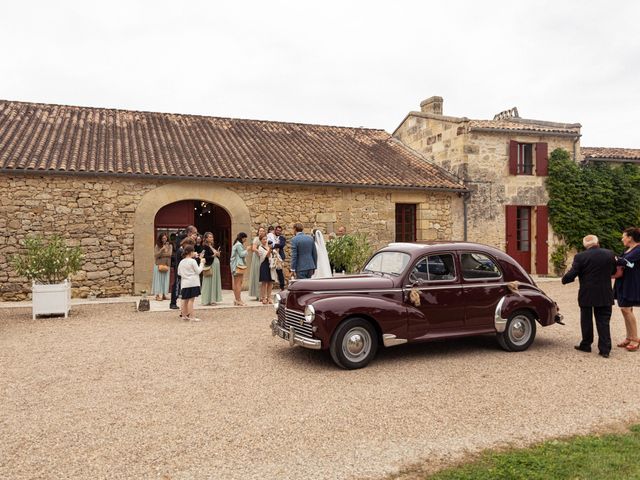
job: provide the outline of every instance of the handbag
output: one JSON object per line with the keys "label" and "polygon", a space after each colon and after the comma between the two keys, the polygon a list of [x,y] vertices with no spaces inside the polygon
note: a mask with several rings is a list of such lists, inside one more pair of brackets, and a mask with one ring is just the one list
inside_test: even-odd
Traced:
{"label": "handbag", "polygon": [[624,266],[617,266],[616,268],[616,272],[613,274],[611,278],[614,279],[618,279],[623,277],[624,271]]}
{"label": "handbag", "polygon": [[158,265],[158,271],[161,272],[167,272],[169,271],[169,267],[168,265],[160,264],[162,265]]}
{"label": "handbag", "polygon": [[209,277],[213,276],[213,271],[212,266],[205,266],[202,271],[203,277]]}
{"label": "handbag", "polygon": [[243,274],[247,268],[247,266],[245,265],[237,265],[236,268],[236,273],[241,274]]}

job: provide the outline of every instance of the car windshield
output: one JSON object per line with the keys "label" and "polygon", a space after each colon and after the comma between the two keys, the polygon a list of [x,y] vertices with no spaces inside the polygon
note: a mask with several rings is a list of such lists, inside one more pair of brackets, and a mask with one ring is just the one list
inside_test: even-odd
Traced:
{"label": "car windshield", "polygon": [[364,268],[363,272],[383,273],[385,274],[398,275],[402,273],[409,261],[410,257],[407,253],[387,251],[385,252],[381,252],[374,255]]}

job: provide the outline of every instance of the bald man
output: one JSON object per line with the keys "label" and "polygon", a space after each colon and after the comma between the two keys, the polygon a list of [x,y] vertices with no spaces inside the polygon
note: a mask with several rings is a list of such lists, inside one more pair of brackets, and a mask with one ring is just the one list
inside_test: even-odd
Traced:
{"label": "bald man", "polygon": [[574,349],[585,352],[591,352],[591,345],[594,339],[593,324],[594,315],[598,334],[598,341],[599,355],[605,358],[609,357],[611,346],[610,328],[609,323],[614,302],[611,281],[611,276],[616,272],[616,262],[614,254],[609,250],[600,248],[598,237],[594,235],[588,235],[583,238],[583,244],[585,251],[579,253],[575,256],[572,267],[562,278],[562,284],[572,283],[578,276],[580,284],[578,298],[582,335],[582,341]]}

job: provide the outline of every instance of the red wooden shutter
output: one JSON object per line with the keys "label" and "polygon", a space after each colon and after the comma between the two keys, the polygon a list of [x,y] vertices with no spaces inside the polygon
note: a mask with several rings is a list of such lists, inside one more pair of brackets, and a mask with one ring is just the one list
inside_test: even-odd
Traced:
{"label": "red wooden shutter", "polygon": [[511,140],[509,146],[509,175],[517,175],[518,142]]}
{"label": "red wooden shutter", "polygon": [[548,176],[548,143],[536,143],[536,174],[539,176]]}
{"label": "red wooden shutter", "polygon": [[[536,207],[536,274],[548,274],[548,245],[547,241],[548,235],[548,206],[541,205]],[[546,151],[546,143],[545,146]]]}
{"label": "red wooden shutter", "polygon": [[505,205],[506,210],[505,214],[506,222],[506,251],[508,255],[514,256],[517,252],[517,206],[513,205]]}

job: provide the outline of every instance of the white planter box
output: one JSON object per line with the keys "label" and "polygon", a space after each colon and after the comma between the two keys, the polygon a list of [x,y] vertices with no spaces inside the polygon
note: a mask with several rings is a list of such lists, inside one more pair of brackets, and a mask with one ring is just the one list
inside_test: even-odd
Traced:
{"label": "white planter box", "polygon": [[33,318],[35,321],[36,315],[48,314],[63,314],[67,319],[71,305],[71,283],[66,279],[63,283],[57,284],[40,284],[32,283],[32,290]]}

